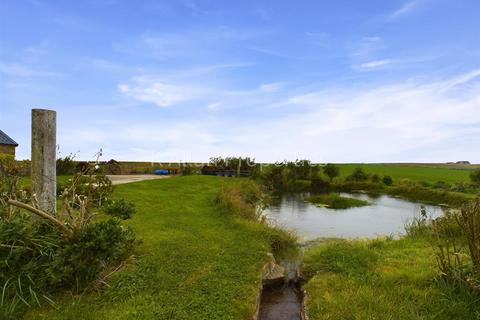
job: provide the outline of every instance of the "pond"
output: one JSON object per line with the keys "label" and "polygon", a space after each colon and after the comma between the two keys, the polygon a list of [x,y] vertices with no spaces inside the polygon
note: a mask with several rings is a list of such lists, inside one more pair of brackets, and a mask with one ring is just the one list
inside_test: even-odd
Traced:
{"label": "pond", "polygon": [[[385,235],[399,236],[405,233],[405,224],[419,216],[422,204],[409,201],[385,195],[373,196],[361,193],[341,193],[342,196],[360,199],[368,201],[371,205],[360,207],[338,210],[315,206],[307,201],[309,193],[299,193],[295,194],[286,194],[273,198],[271,206],[263,212],[271,223],[293,230],[304,240],[311,240],[317,238],[354,238],[358,237],[369,238]],[[436,206],[424,205],[429,217],[435,218],[443,214],[443,208]]]}

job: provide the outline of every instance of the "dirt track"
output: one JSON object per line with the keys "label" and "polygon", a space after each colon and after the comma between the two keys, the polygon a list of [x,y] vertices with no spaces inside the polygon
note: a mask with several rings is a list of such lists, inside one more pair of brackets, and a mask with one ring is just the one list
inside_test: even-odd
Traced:
{"label": "dirt track", "polygon": [[148,174],[139,174],[137,175],[108,175],[108,178],[112,179],[111,180],[113,185],[117,185],[122,184],[136,182],[147,180],[160,179],[170,178],[172,176],[167,176]]}

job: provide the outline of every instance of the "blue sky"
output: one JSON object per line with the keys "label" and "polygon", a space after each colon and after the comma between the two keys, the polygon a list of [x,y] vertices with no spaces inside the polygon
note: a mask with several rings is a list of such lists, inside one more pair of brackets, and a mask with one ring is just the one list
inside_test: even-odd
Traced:
{"label": "blue sky", "polygon": [[461,160],[480,161],[480,2],[476,0],[378,0],[300,1],[110,0],[59,1],[35,0],[0,0],[0,128],[19,143],[18,158],[30,158],[30,110],[35,107],[50,108],[58,111],[58,132],[59,154],[78,153],[78,159],[91,159],[101,147],[106,159],[157,161],[206,161],[211,156],[245,155],[264,161],[304,158],[322,162],[440,162]]}

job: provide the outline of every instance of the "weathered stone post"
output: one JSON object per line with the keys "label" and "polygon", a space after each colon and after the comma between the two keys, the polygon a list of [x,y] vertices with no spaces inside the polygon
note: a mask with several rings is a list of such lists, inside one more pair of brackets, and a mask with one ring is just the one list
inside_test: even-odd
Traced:
{"label": "weathered stone post", "polygon": [[51,110],[37,109],[32,109],[32,134],[31,157],[31,167],[32,189],[37,198],[40,209],[54,214],[56,211],[56,112]]}

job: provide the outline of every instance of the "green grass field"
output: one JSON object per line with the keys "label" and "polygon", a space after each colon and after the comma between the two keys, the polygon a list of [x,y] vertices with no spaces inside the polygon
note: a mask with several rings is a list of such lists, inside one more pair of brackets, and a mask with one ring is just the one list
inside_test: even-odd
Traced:
{"label": "green grass field", "polygon": [[426,239],[406,237],[399,240],[347,241],[332,241],[315,246],[307,250],[304,262],[304,272],[313,278],[306,284],[308,313],[311,320],[329,319],[376,319],[381,320],[418,319],[480,319],[480,297],[464,289],[457,288],[437,279],[438,271],[432,246]]}
{"label": "green grass field", "polygon": [[32,310],[25,318],[30,319],[166,319],[248,319],[254,314],[261,276],[260,270],[266,259],[266,254],[270,248],[264,232],[266,226],[232,219],[219,212],[213,201],[214,196],[222,186],[239,180],[205,176],[189,176],[160,180],[154,180],[116,186],[115,197],[122,197],[135,203],[138,210],[133,219],[127,222],[144,242],[138,249],[137,263],[113,277],[108,288],[101,292],[76,296],[66,295],[56,298],[58,304],[55,309],[50,307]]}
{"label": "green grass field", "polygon": [[343,179],[352,173],[356,167],[360,167],[370,174],[377,174],[381,176],[388,175],[392,177],[395,183],[396,183],[403,179],[408,179],[412,181],[423,181],[431,183],[442,181],[447,183],[464,182],[470,182],[469,176],[471,171],[472,170],[456,168],[451,168],[443,166],[428,165],[392,164],[338,164],[340,171],[340,175],[337,179]]}

